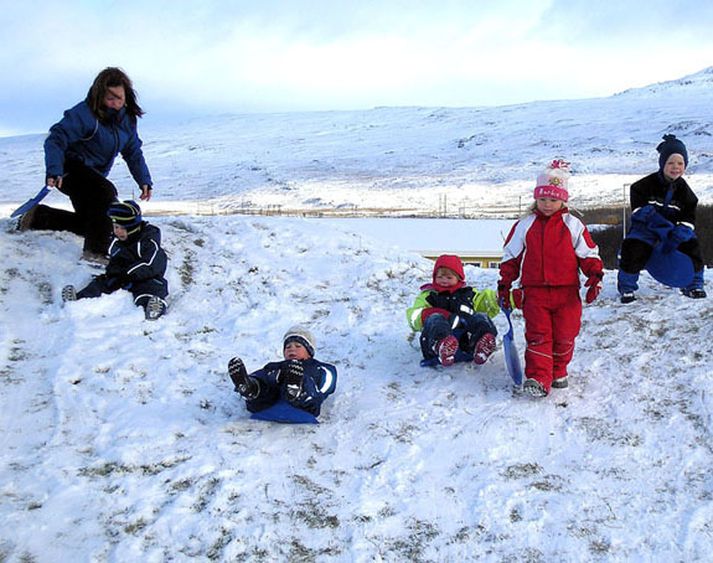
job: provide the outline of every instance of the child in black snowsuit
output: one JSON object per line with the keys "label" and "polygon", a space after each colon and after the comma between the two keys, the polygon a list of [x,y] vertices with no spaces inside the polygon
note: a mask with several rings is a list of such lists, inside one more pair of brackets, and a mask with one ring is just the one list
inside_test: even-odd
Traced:
{"label": "child in black snowsuit", "polygon": [[266,409],[281,399],[315,416],[319,415],[322,402],[336,390],[337,370],[333,365],[318,361],[314,358],[315,340],[312,334],[305,328],[294,325],[283,337],[284,360],[268,363],[262,368],[248,375],[243,362],[239,357],[232,358],[228,365],[228,372],[237,392],[245,399],[247,409],[254,413]]}
{"label": "child in black snowsuit", "polygon": [[77,292],[73,285],[66,286],[61,293],[64,301],[98,297],[122,289],[130,291],[134,297],[135,304],[144,308],[146,320],[155,320],[165,313],[167,305],[165,300],[168,294],[168,284],[164,277],[167,265],[167,255],[161,247],[161,232],[157,227],[142,220],[141,210],[134,201],[126,201],[112,203],[107,213],[113,224],[114,237],[109,248],[109,259],[105,273],[95,277],[86,287]]}
{"label": "child in black snowsuit", "polygon": [[633,183],[630,189],[630,200],[632,212],[630,229],[621,246],[618,279],[618,288],[622,303],[634,302],[640,270],[645,267],[656,245],[662,244],[665,253],[676,249],[690,258],[694,267],[694,277],[689,286],[680,290],[684,295],[691,298],[705,298],[704,281],[704,263],[695,229],[695,217],[698,199],[683,177],[688,163],[688,154],[684,143],[672,135],[665,135],[657,148],[659,155],[659,170]]}

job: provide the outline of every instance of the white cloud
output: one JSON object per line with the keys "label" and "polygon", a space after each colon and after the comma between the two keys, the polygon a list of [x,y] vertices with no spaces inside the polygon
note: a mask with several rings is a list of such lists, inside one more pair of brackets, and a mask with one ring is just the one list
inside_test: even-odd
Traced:
{"label": "white cloud", "polygon": [[361,2],[295,1],[169,3],[128,1],[71,4],[38,1],[6,7],[4,17],[8,47],[0,53],[0,103],[29,114],[28,100],[40,114],[48,106],[52,114],[83,97],[94,75],[104,66],[121,65],[132,77],[149,112],[188,107],[217,111],[359,108],[377,105],[473,105],[523,102],[535,99],[602,96],[631,87],[679,77],[710,65],[713,42],[704,31],[713,24],[713,8],[688,2],[591,3],[578,0],[529,2],[522,0],[488,3],[457,0],[415,2],[366,0]]}

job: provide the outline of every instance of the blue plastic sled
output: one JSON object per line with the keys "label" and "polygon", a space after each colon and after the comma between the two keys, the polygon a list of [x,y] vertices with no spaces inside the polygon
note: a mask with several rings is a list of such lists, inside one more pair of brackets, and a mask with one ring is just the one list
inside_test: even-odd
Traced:
{"label": "blue plastic sled", "polygon": [[[472,354],[469,354],[459,349],[456,352],[454,358],[456,363],[461,362],[472,362],[473,358]],[[437,357],[426,359],[420,360],[420,367],[435,367],[440,365],[439,361]]]}
{"label": "blue plastic sled", "polygon": [[509,329],[507,333],[503,336],[504,354],[505,363],[509,374],[516,385],[520,386],[523,382],[523,373],[518,352],[515,345],[514,341],[513,326],[510,318],[511,310],[501,307],[508,321]]}
{"label": "blue plastic sled", "polygon": [[19,207],[14,211],[12,213],[10,217],[13,218],[23,214],[35,207],[39,202],[43,200],[50,191],[50,189],[48,186],[44,186],[34,197],[30,199]]}
{"label": "blue plastic sled", "polygon": [[690,257],[677,250],[666,253],[661,251],[663,244],[659,243],[654,248],[650,258],[646,265],[646,269],[654,279],[661,283],[670,287],[684,288],[688,286],[692,283],[694,275],[694,267]]}
{"label": "blue plastic sled", "polygon": [[256,420],[270,421],[274,422],[292,424],[320,424],[315,416],[308,412],[293,406],[284,400],[280,400],[269,407],[258,412],[252,413],[250,418]]}

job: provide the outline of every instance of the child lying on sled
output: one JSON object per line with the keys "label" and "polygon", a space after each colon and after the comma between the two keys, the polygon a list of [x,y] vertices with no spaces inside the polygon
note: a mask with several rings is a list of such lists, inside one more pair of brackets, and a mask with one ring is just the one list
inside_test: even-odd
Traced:
{"label": "child lying on sled", "polygon": [[315,416],[319,416],[321,404],[327,396],[333,393],[336,387],[337,371],[333,365],[319,361],[314,358],[315,348],[315,340],[310,331],[300,326],[294,326],[287,331],[283,338],[283,348],[284,360],[271,362],[256,371],[248,374],[242,359],[236,356],[229,361],[228,372],[237,392],[245,399],[247,409],[253,413],[259,412],[282,400]]}

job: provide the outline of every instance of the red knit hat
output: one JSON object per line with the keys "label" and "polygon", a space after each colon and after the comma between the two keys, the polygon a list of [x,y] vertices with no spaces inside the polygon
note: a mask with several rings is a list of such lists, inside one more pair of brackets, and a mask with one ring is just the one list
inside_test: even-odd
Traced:
{"label": "red knit hat", "polygon": [[536,187],[534,191],[534,198],[549,198],[561,200],[567,203],[568,199],[568,187],[567,185],[570,174],[569,167],[569,163],[563,160],[553,160],[544,171],[537,178]]}
{"label": "red knit hat", "polygon": [[441,255],[436,260],[433,271],[433,278],[435,283],[436,274],[439,268],[446,268],[454,272],[462,282],[465,278],[463,263],[457,255]]}

